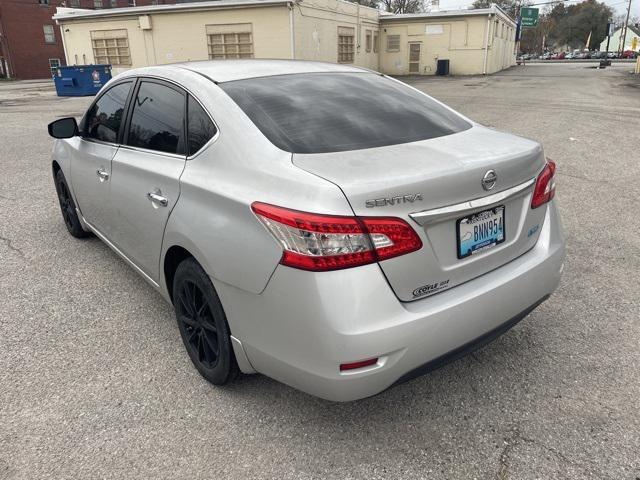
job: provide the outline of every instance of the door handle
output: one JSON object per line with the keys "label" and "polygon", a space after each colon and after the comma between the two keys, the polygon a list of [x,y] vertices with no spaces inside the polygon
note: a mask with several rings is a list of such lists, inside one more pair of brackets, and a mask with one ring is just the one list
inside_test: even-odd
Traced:
{"label": "door handle", "polygon": [[103,182],[109,179],[110,174],[106,171],[101,167],[96,172],[97,176],[98,176],[100,181]]}
{"label": "door handle", "polygon": [[165,207],[168,205],[168,199],[158,193],[153,192],[149,192],[148,194],[147,192],[147,197],[152,203]]}

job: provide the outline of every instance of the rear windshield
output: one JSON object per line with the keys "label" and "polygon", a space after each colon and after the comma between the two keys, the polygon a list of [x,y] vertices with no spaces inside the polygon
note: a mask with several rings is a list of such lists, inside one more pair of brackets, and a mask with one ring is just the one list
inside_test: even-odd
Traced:
{"label": "rear windshield", "polygon": [[373,73],[311,73],[255,78],[223,83],[219,86],[236,102],[268,139],[280,149],[295,153],[325,153],[370,148],[411,142],[449,135],[470,128],[470,124],[454,113],[426,96],[400,83]]}

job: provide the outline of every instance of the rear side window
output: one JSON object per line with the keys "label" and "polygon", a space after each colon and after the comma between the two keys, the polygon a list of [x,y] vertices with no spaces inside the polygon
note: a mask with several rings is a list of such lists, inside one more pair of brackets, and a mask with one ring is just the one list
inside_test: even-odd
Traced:
{"label": "rear side window", "polygon": [[449,135],[470,128],[470,124],[455,113],[429,98],[403,84],[373,73],[317,73],[287,75],[257,78],[228,82],[219,85],[242,109],[269,140],[283,150],[295,153],[325,153],[370,148],[411,142]]}
{"label": "rear side window", "polygon": [[87,113],[84,122],[84,137],[112,143],[116,143],[118,138],[118,134],[121,127],[126,100],[133,82],[126,82],[117,85],[106,91],[94,104]]}
{"label": "rear side window", "polygon": [[131,119],[127,143],[128,145],[166,153],[179,154],[185,154],[184,116],[185,110],[185,94],[162,84],[146,81],[142,81],[133,104],[133,111]]}
{"label": "rear side window", "polygon": [[217,131],[216,127],[208,115],[198,102],[193,97],[189,96],[188,101],[188,154],[192,155],[198,152],[210,139],[214,137]]}

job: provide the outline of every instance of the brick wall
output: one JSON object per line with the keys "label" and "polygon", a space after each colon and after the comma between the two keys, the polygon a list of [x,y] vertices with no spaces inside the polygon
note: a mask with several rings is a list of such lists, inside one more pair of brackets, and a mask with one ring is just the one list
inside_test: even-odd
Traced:
{"label": "brick wall", "polygon": [[[11,76],[21,79],[37,79],[50,77],[49,59],[55,58],[59,59],[61,66],[65,64],[64,51],[59,27],[52,18],[55,13],[57,6],[63,6],[92,9],[96,7],[94,0],[15,0],[0,0],[0,64],[4,60],[9,66]],[[101,0],[103,8],[128,7],[134,0]],[[55,38],[55,43],[46,43],[43,25],[52,25]],[[176,3],[170,0],[135,0],[136,6],[144,6],[157,3],[161,4]]]}

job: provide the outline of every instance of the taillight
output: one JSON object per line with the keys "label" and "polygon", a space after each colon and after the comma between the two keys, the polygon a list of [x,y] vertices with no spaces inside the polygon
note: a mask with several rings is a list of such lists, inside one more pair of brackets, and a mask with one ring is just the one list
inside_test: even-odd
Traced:
{"label": "taillight", "polygon": [[556,169],[556,163],[547,159],[547,163],[541,173],[538,175],[533,195],[531,206],[534,209],[539,207],[550,201],[555,196],[555,181],[554,176]]}
{"label": "taillight", "polygon": [[253,211],[284,249],[281,263],[288,266],[305,270],[318,271],[327,271],[348,268],[372,263],[416,251],[422,247],[422,242],[414,230],[403,219],[387,217],[369,217],[335,216],[303,212],[254,201],[252,205]]}

